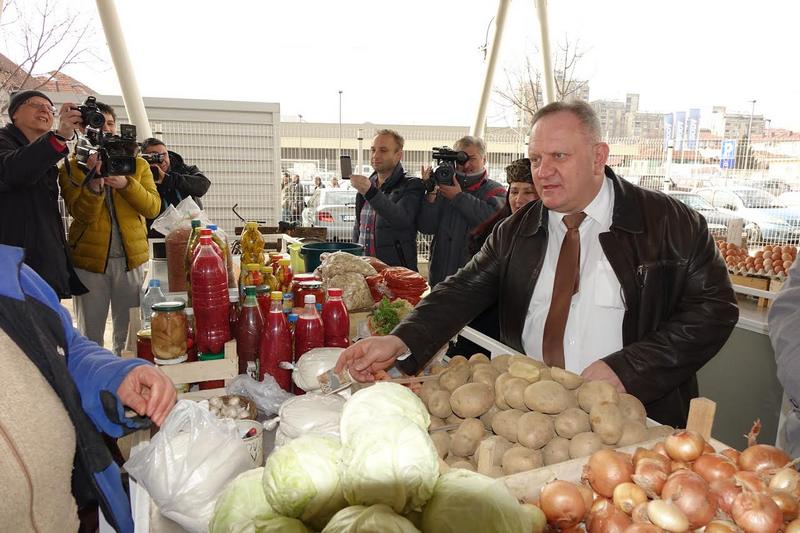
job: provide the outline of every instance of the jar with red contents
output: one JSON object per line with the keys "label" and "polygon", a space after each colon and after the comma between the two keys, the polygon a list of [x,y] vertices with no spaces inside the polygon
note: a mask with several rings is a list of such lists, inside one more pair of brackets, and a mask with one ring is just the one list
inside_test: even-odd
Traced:
{"label": "jar with red contents", "polygon": [[279,265],[279,261],[283,258],[283,254],[279,252],[269,252],[269,266],[271,266],[273,270],[273,273],[277,272]]}
{"label": "jar with red contents", "polygon": [[300,307],[304,306],[305,298],[306,295],[314,295],[316,299],[315,301],[320,303],[325,301],[325,295],[323,290],[321,281],[304,281],[299,283],[299,287],[295,293],[294,291],[294,297],[295,307]]}
{"label": "jar with red contents", "polygon": [[153,363],[154,361],[151,342],[151,329],[142,329],[137,332],[137,357]]}

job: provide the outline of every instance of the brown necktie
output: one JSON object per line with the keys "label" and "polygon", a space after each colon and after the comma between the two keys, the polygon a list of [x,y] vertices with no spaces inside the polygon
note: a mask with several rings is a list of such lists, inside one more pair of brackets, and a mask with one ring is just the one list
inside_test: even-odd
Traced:
{"label": "brown necktie", "polygon": [[564,368],[564,334],[572,297],[578,290],[580,271],[580,237],[578,228],[587,215],[583,212],[564,216],[563,221],[567,228],[567,232],[562,243],[556,269],[550,306],[544,328],[542,347],[543,361],[549,366]]}

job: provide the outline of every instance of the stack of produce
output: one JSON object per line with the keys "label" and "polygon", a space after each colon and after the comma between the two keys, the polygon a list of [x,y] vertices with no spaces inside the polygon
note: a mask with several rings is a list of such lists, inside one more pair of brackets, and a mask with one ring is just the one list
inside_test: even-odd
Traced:
{"label": "stack of produce", "polygon": [[587,532],[678,532],[702,530],[708,533],[745,531],[754,533],[783,531],[790,533],[800,531],[798,516],[798,500],[800,496],[800,475],[787,455],[775,447],[755,443],[755,432],[751,433],[751,445],[741,453],[733,449],[723,449],[719,453],[697,433],[683,430],[667,437],[651,449],[637,448],[632,455],[606,449],[594,453],[586,463],[580,484],[558,479],[547,484],[541,489],[538,502],[552,527],[563,530],[578,528],[584,523]]}
{"label": "stack of produce", "polygon": [[725,259],[728,270],[734,274],[766,276],[782,279],[786,277],[789,269],[797,257],[797,247],[790,245],[765,245],[762,249],[755,251],[753,255],[749,255],[747,249],[724,241],[717,241],[718,248]]}
{"label": "stack of produce", "polygon": [[492,465],[483,465],[483,474],[498,477],[590,455],[595,451],[611,446],[624,446],[660,437],[672,431],[669,426],[645,427],[646,413],[641,401],[631,395],[617,392],[610,384],[600,381],[586,381],[581,377],[564,369],[547,367],[542,363],[522,355],[500,355],[490,359],[482,354],[475,354],[468,360],[461,356],[453,357],[446,369],[434,368],[433,372],[440,372],[438,380],[426,381],[418,391],[431,415],[431,429],[457,424],[455,431],[433,431],[432,437],[440,457],[452,467],[476,470],[482,447],[490,446]]}

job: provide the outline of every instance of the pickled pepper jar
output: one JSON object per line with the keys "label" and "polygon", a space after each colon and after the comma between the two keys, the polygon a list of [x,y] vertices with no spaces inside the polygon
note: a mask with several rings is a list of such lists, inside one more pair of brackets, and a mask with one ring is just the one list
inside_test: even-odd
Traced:
{"label": "pickled pepper jar", "polygon": [[185,303],[178,301],[159,302],[152,306],[153,312],[151,320],[151,344],[154,360],[158,364],[175,364],[183,362],[187,359],[187,336],[188,332],[187,317],[185,311]]}

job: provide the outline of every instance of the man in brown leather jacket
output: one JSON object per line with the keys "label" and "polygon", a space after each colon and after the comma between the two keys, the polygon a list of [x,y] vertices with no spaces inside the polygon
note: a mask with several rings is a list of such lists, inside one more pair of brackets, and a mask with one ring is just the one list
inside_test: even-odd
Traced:
{"label": "man in brown leather jacket", "polygon": [[368,382],[376,371],[395,365],[408,374],[419,371],[450,338],[487,306],[499,302],[502,341],[521,352],[542,360],[542,328],[553,295],[554,269],[565,230],[554,223],[576,213],[587,213],[580,227],[579,290],[572,296],[563,341],[565,368],[581,373],[586,379],[602,379],[637,397],[645,404],[649,417],[668,425],[685,426],[689,400],[699,393],[695,373],[720,350],[738,320],[738,310],[728,274],[702,216],[666,195],[635,186],[618,178],[606,165],[609,147],[600,140],[599,123],[591,107],[582,101],[547,105],[534,116],[529,148],[534,182],[541,199],[521,209],[495,230],[482,249],[463,269],[440,284],[386,337],[371,337],[352,346],[341,355],[337,368],[347,367],[355,379]]}

